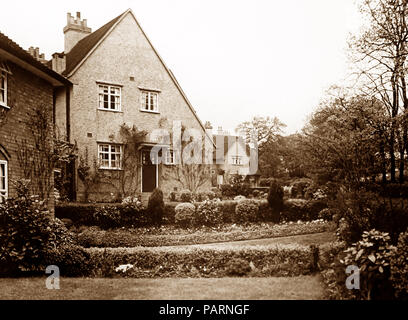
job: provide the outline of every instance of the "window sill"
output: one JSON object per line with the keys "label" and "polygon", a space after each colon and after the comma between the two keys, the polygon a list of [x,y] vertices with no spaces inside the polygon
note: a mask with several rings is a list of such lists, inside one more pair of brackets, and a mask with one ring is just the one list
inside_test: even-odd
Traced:
{"label": "window sill", "polygon": [[117,168],[111,168],[103,167],[99,167],[98,170],[102,170],[106,171],[104,170],[111,171],[122,171],[125,169]]}
{"label": "window sill", "polygon": [[2,107],[6,109],[10,109],[10,107],[2,103],[0,103],[0,107]]}
{"label": "window sill", "polygon": [[97,108],[97,110],[101,111],[110,112],[119,113],[123,113],[123,111],[119,110],[111,110],[107,109]]}
{"label": "window sill", "polygon": [[153,111],[149,110],[139,109],[142,113],[143,112],[155,114],[160,114],[160,112],[158,111]]}

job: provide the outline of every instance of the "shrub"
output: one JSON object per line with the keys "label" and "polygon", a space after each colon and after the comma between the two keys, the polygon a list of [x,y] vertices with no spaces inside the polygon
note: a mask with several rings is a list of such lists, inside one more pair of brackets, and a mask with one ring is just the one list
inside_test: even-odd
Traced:
{"label": "shrub", "polygon": [[224,200],[219,203],[219,205],[220,209],[223,220],[225,223],[229,223],[234,221],[235,211],[236,207],[238,202],[233,200]]}
{"label": "shrub", "polygon": [[171,203],[166,203],[165,206],[163,220],[162,219],[163,224],[174,224],[175,222],[175,207],[180,203],[174,202],[169,202]]}
{"label": "shrub", "polygon": [[86,276],[90,275],[90,268],[89,263],[90,255],[83,247],[75,245],[65,245],[58,248],[54,248],[47,250],[45,256],[45,260],[47,265],[56,265],[59,267],[61,276],[71,277]]}
{"label": "shrub", "polygon": [[261,277],[278,276],[295,276],[309,274],[312,261],[310,249],[308,247],[291,245],[283,245],[278,247],[263,246],[221,247],[223,248],[210,247],[206,248],[186,247],[162,248],[147,249],[143,248],[129,248],[121,249],[110,248],[105,250],[93,248],[87,250],[91,255],[90,261],[94,276],[100,277],[115,274],[115,267],[126,264],[131,264],[135,267],[125,273],[124,276],[140,278],[153,277],[226,277],[226,267],[229,261],[240,259],[251,262],[255,268],[252,275]]}
{"label": "shrub", "polygon": [[109,205],[97,208],[93,215],[96,226],[97,225],[103,228],[107,229],[120,226],[121,224],[121,213],[117,205]]}
{"label": "shrub", "polygon": [[101,205],[95,204],[66,203],[62,203],[55,206],[55,217],[61,219],[67,218],[71,220],[75,226],[84,225],[90,226],[95,224],[94,213],[97,209],[101,207]]}
{"label": "shrub", "polygon": [[218,198],[221,199],[222,197],[222,193],[220,189],[216,187],[212,187],[210,191],[211,192],[213,192],[215,196],[214,197],[214,198]]}
{"label": "shrub", "polygon": [[48,249],[61,246],[65,244],[73,244],[73,238],[64,225],[59,219],[55,219],[45,210],[44,203],[33,198],[21,191],[17,199],[10,199],[0,205],[0,274],[15,275],[22,271],[36,272],[40,271],[44,273],[45,255]]}
{"label": "shrub", "polygon": [[195,207],[193,204],[189,203],[179,203],[175,208],[175,224],[183,227],[187,227],[192,225],[194,223]]}
{"label": "shrub", "polygon": [[274,213],[275,216],[279,216],[283,208],[283,198],[284,194],[282,186],[280,186],[276,181],[272,181],[270,186],[268,194],[268,202],[271,209]]}
{"label": "shrub", "polygon": [[198,206],[195,212],[195,224],[200,225],[213,226],[223,222],[223,218],[220,211],[219,201],[217,200],[207,200],[198,205]]}
{"label": "shrub", "polygon": [[192,202],[193,198],[193,195],[191,191],[186,189],[181,191],[180,192],[180,200],[183,202]]}
{"label": "shrub", "polygon": [[333,218],[333,212],[332,210],[328,208],[324,208],[319,212],[318,217],[320,219],[322,219],[326,221],[331,221]]}
{"label": "shrub", "polygon": [[244,260],[239,258],[235,258],[235,259],[228,261],[226,265],[226,274],[229,276],[243,276],[248,274],[251,270],[251,268],[248,262]]}
{"label": "shrub", "polygon": [[345,251],[346,255],[342,262],[344,266],[355,265],[360,268],[360,290],[355,290],[354,294],[360,299],[389,299],[394,296],[391,283],[389,279],[390,275],[390,267],[391,257],[393,256],[395,249],[390,243],[390,237],[388,233],[382,233],[373,229],[373,230],[364,232],[362,236],[362,240],[354,244]]}
{"label": "shrub", "polygon": [[171,192],[170,192],[169,196],[169,200],[173,202],[177,201],[177,192],[173,191]]}
{"label": "shrub", "polygon": [[160,189],[156,188],[155,188],[149,198],[148,203],[147,211],[150,217],[150,221],[155,225],[161,225],[164,214],[165,207],[163,197],[163,193]]}
{"label": "shrub", "polygon": [[400,234],[396,252],[395,253],[391,260],[391,279],[395,292],[397,298],[405,300],[408,300],[408,230],[404,233]]}
{"label": "shrub", "polygon": [[330,207],[336,215],[343,219],[348,226],[347,230],[343,228],[344,233],[338,232],[340,239],[350,244],[359,241],[363,232],[373,229],[389,233],[393,244],[397,244],[399,234],[408,228],[408,215],[406,209],[407,205],[407,201],[403,199],[381,198],[377,193],[360,191],[358,192],[343,192],[339,191],[337,195],[336,199],[330,203]]}
{"label": "shrub", "polygon": [[206,194],[209,200],[212,200],[216,198],[221,198],[216,196],[218,195],[213,191],[208,191]]}
{"label": "shrub", "polygon": [[284,207],[281,213],[281,219],[285,221],[296,221],[300,220],[305,221],[312,221],[317,219],[319,212],[323,209],[327,207],[326,201],[320,200],[309,200],[309,201],[302,199],[289,199],[284,202]]}
{"label": "shrub", "polygon": [[258,212],[259,208],[257,203],[255,201],[246,199],[248,200],[243,200],[239,201],[236,207],[235,213],[234,222],[242,223],[253,222],[257,220],[258,216]]}
{"label": "shrub", "polygon": [[230,184],[224,184],[220,185],[220,188],[222,196],[229,198],[234,197],[236,194],[234,189],[232,185]]}
{"label": "shrub", "polygon": [[117,206],[120,215],[118,223],[119,226],[142,226],[146,225],[151,222],[151,218],[148,212],[144,207],[141,201],[136,197],[131,199],[127,198],[122,201],[122,205]]}
{"label": "shrub", "polygon": [[313,183],[314,182],[310,179],[306,178],[299,178],[301,179],[297,179],[291,183],[291,196],[294,198],[304,198],[305,196],[306,189],[312,185]]}
{"label": "shrub", "polygon": [[237,201],[238,201],[238,202],[242,200],[245,200],[247,198],[245,196],[239,195],[233,198],[235,199],[232,200]]}
{"label": "shrub", "polygon": [[252,194],[254,198],[258,198],[260,196],[261,192],[258,190],[256,189],[252,191]]}
{"label": "shrub", "polygon": [[271,209],[267,200],[261,200],[257,202],[259,206],[258,217],[260,221],[267,221],[271,222],[278,223],[280,218],[280,213]]}

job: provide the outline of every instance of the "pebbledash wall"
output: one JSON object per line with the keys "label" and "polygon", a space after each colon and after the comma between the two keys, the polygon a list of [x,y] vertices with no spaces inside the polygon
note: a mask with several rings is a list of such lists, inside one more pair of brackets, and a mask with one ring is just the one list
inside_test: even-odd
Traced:
{"label": "pebbledash wall", "polygon": [[[102,142],[113,143],[121,143],[119,135],[120,126],[125,123],[130,126],[135,125],[138,129],[150,132],[155,129],[164,128],[170,132],[174,121],[180,121],[186,128],[196,128],[205,134],[204,129],[192,111],[167,70],[157,55],[134,17],[132,12],[128,10],[111,32],[68,79],[73,83],[73,91],[71,92],[70,117],[71,128],[70,132],[71,142],[76,142],[80,153],[83,157],[87,148],[90,164],[98,155],[97,145]],[[100,83],[121,86],[121,112],[98,110],[98,87]],[[158,113],[140,111],[142,89],[158,91]],[[177,181],[163,178],[160,165],[158,185],[167,196],[174,188],[183,189]],[[114,190],[105,185],[102,189],[90,194],[90,199],[98,201],[106,200]],[[66,113],[58,97],[57,102],[57,125],[61,128],[65,128]],[[83,199],[83,184],[77,179],[78,188],[77,193],[78,200]],[[211,186],[210,174],[208,181],[201,189],[208,190]],[[138,175],[140,180],[140,169]]]}
{"label": "pebbledash wall", "polygon": [[[35,148],[34,143],[30,129],[26,124],[37,108],[47,108],[51,117],[53,110],[53,86],[44,80],[10,62],[6,62],[11,72],[7,77],[7,104],[9,109],[0,106],[2,114],[0,124],[0,160],[6,160],[8,169],[8,197],[16,197],[16,189],[13,181],[25,178],[23,169],[18,159],[18,154],[19,146],[25,140],[29,148]],[[50,190],[49,204],[49,208],[53,209],[54,203],[53,190]]]}

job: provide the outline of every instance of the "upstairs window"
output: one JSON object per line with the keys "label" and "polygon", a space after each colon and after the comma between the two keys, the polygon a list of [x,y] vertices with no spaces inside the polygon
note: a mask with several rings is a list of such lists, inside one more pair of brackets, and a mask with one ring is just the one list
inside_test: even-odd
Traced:
{"label": "upstairs window", "polygon": [[7,161],[0,160],[0,203],[1,203],[7,199],[8,195],[8,184]]}
{"label": "upstairs window", "polygon": [[100,168],[103,169],[121,169],[122,165],[122,149],[123,149],[121,145],[105,144],[99,144],[98,147],[98,156],[100,163]]}
{"label": "upstairs window", "polygon": [[102,110],[117,111],[121,111],[121,87],[108,85],[99,85],[99,106],[98,108]]}
{"label": "upstairs window", "polygon": [[0,63],[0,105],[6,107],[7,107],[7,72],[2,69]]}
{"label": "upstairs window", "polygon": [[234,156],[230,157],[232,158],[232,164],[235,165],[242,165],[242,156]]}
{"label": "upstairs window", "polygon": [[156,92],[146,91],[142,91],[141,102],[141,110],[143,111],[154,112],[158,112],[158,93]]}

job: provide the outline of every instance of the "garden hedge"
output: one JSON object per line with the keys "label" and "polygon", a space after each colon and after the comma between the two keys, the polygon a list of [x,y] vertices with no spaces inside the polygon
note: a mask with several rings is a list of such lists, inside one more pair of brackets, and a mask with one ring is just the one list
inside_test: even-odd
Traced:
{"label": "garden hedge", "polygon": [[[308,274],[312,272],[312,266],[316,264],[310,248],[303,246],[286,245],[286,246],[254,246],[209,248],[178,247],[170,248],[132,248],[86,249],[90,256],[88,264],[89,269],[93,270],[91,276],[100,277],[113,276],[117,274],[129,277],[141,278],[150,277],[224,277],[233,273],[231,269],[231,261],[238,259],[245,261],[251,269],[247,276],[295,276]],[[118,266],[130,264],[134,267],[124,273],[114,271]]]}

